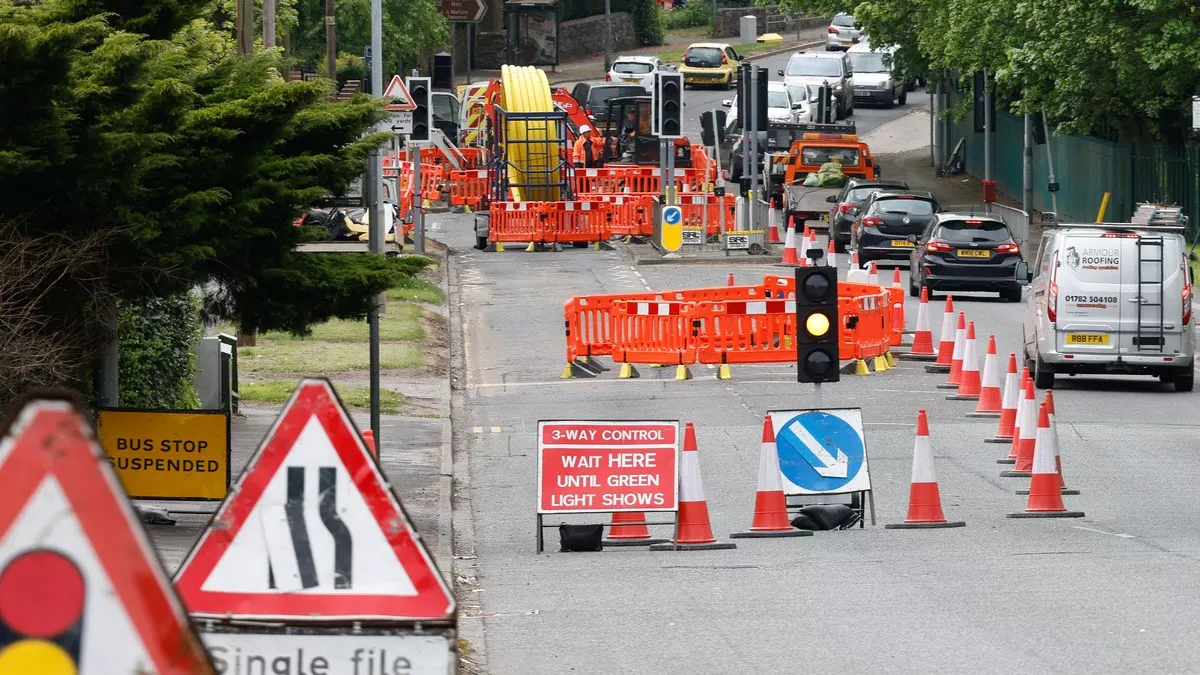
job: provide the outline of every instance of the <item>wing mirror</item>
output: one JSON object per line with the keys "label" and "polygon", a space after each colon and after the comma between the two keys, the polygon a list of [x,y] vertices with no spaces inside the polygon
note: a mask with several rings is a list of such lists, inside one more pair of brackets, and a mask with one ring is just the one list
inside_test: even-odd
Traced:
{"label": "wing mirror", "polygon": [[721,102],[722,107],[731,108],[732,104],[732,100],[730,99],[723,99]]}
{"label": "wing mirror", "polygon": [[784,68],[783,70],[782,68],[777,70],[777,74],[780,76],[784,76]]}
{"label": "wing mirror", "polygon": [[1022,284],[1028,284],[1032,279],[1032,275],[1027,262],[1023,261],[1019,261],[1015,267],[1015,276],[1018,282]]}
{"label": "wing mirror", "polygon": [[910,243],[917,244],[919,240],[918,235],[913,234],[909,234],[906,238]]}
{"label": "wing mirror", "polygon": [[838,199],[836,195],[828,195],[826,198],[826,202],[834,204],[838,203]]}
{"label": "wing mirror", "polygon": [[1021,237],[1016,237],[1015,239],[1014,237],[1014,241],[1017,245],[1021,245],[1024,243],[1024,239]]}

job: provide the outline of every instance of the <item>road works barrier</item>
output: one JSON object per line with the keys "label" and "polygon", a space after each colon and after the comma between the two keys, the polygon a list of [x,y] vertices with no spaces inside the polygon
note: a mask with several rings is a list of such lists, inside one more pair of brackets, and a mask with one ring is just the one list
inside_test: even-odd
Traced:
{"label": "road works barrier", "polygon": [[[661,169],[653,166],[626,166],[628,167],[586,168],[575,169],[571,178],[571,188],[576,195],[594,194],[629,194],[656,195],[662,193]],[[701,192],[704,188],[706,179],[704,171],[697,169],[675,169],[674,184],[679,193]]]}
{"label": "road works barrier", "polygon": [[[422,199],[429,200],[440,200],[442,187],[444,180],[444,173],[442,167],[421,162],[421,182],[419,193]],[[384,162],[384,177],[398,177],[398,190],[401,195],[409,195],[413,189],[413,163],[405,161],[392,163]]]}
{"label": "road works barrier", "polygon": [[[567,362],[563,377],[593,377],[604,369],[592,357],[608,356],[621,365],[619,378],[639,377],[635,364],[676,365],[676,380],[690,379],[689,364],[719,365],[718,378],[727,379],[729,364],[787,363],[796,361],[796,320],[793,279],[768,275],[760,286],[726,286],[655,293],[575,296],[564,303]],[[878,373],[889,369],[890,348],[899,329],[893,325],[889,290],[869,283],[839,282],[840,360],[852,362],[853,373],[867,374],[870,361]]]}
{"label": "road works barrier", "polygon": [[485,169],[468,169],[470,170],[451,171],[447,182],[449,203],[453,206],[465,206],[475,209],[481,208],[488,193],[489,183],[489,171]]}

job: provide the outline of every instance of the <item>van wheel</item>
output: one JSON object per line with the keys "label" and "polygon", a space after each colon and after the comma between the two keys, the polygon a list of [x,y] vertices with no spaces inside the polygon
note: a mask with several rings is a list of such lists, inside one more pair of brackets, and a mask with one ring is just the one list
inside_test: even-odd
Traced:
{"label": "van wheel", "polygon": [[1038,354],[1035,362],[1034,369],[1034,383],[1036,388],[1041,389],[1052,389],[1054,385],[1055,374],[1051,368],[1045,363]]}
{"label": "van wheel", "polygon": [[1173,379],[1175,390],[1178,392],[1188,392],[1193,391],[1195,371],[1190,368]]}
{"label": "van wheel", "polygon": [[907,95],[909,89],[905,88],[900,95],[898,101],[899,105],[907,105]]}

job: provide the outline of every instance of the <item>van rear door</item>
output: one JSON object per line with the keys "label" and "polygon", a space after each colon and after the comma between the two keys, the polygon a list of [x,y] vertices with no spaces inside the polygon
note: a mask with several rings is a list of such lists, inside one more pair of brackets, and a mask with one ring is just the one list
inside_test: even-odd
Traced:
{"label": "van rear door", "polygon": [[1122,297],[1122,321],[1120,339],[1121,354],[1141,355],[1178,354],[1182,347],[1182,291],[1185,285],[1186,270],[1181,247],[1181,237],[1173,233],[1145,232],[1119,232],[1122,241],[1133,243],[1126,264],[1122,264],[1122,276],[1126,292]]}
{"label": "van rear door", "polygon": [[1057,255],[1057,264],[1051,272],[1049,312],[1057,327],[1057,350],[1061,353],[1118,354],[1125,307],[1134,294],[1126,291],[1123,261],[1136,260],[1135,240],[1105,238],[1095,233],[1066,234]]}

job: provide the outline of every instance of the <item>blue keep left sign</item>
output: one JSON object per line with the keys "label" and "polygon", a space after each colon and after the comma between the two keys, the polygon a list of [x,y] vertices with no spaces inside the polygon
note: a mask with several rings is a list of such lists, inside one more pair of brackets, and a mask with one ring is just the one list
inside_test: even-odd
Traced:
{"label": "blue keep left sign", "polygon": [[860,408],[840,409],[795,411],[774,411],[770,413],[774,430],[785,492],[789,494],[830,494],[851,492],[871,489]]}
{"label": "blue keep left sign", "polygon": [[664,206],[662,213],[663,222],[669,225],[674,225],[680,223],[682,219],[682,211],[680,207],[675,205]]}

